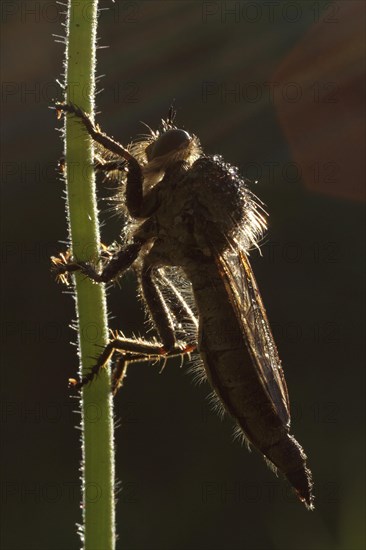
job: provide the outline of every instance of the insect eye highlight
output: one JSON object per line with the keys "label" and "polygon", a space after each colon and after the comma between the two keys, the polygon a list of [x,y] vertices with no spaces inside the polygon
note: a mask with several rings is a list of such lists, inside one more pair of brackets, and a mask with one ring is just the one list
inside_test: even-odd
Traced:
{"label": "insect eye highlight", "polygon": [[146,149],[146,154],[149,161],[150,161],[156,158],[167,154],[188,145],[191,140],[191,136],[185,130],[179,129],[170,129],[163,133],[155,142],[150,144]]}

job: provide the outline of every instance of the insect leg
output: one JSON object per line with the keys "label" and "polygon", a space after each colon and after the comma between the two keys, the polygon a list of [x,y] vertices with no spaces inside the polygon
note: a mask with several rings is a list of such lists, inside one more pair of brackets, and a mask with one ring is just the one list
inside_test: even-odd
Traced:
{"label": "insect leg", "polygon": [[91,279],[97,282],[108,282],[112,280],[131,266],[136,259],[142,247],[142,241],[138,241],[131,244],[127,245],[112,256],[103,267],[101,272],[98,272],[97,268],[91,263],[87,262],[77,262],[69,261],[68,256],[61,254],[60,258],[52,257],[51,259],[54,266],[53,269],[56,273],[57,277],[63,282],[67,282],[67,274],[72,272],[79,271]]}
{"label": "insect leg", "polygon": [[125,159],[128,165],[128,173],[126,187],[126,205],[130,215],[136,218],[143,217],[147,217],[143,211],[143,176],[141,167],[136,159],[121,144],[105,134],[94,123],[88,114],[74,104],[66,104],[56,103],[55,107],[58,112],[66,112],[75,115],[80,118],[90,136],[95,141],[104,147],[108,151]]}
{"label": "insect leg", "polygon": [[135,158],[118,142],[100,130],[99,126],[95,125],[90,116],[82,110],[82,109],[71,103],[55,103],[55,107],[58,112],[65,112],[76,116],[80,118],[88,133],[93,139],[95,141],[101,145],[107,150],[123,158],[128,161],[132,160],[138,164]]}
{"label": "insect leg", "polygon": [[132,362],[143,362],[164,359],[190,353],[193,349],[189,348],[183,350],[177,345],[171,349],[168,353],[163,353],[161,344],[157,342],[150,342],[142,340],[123,338],[117,337],[109,342],[97,360],[96,364],[88,371],[78,383],[75,379],[70,379],[70,386],[75,389],[80,389],[94,379],[116,351],[122,355],[112,367],[113,376],[112,379],[112,391],[115,393],[120,385],[126,373],[128,364]]}
{"label": "insect leg", "polygon": [[154,267],[145,262],[142,269],[141,278],[141,283],[143,294],[145,300],[155,326],[163,343],[164,349],[168,352],[175,347],[176,341],[172,317],[160,290],[154,279]]}
{"label": "insect leg", "polygon": [[[155,188],[149,189],[142,197],[142,187],[143,177],[141,169],[134,166],[134,167],[127,163],[129,167],[127,172],[125,193],[127,210],[132,217],[139,218],[148,218],[157,209],[159,199],[157,191]],[[114,160],[103,162],[97,160],[94,164],[95,169],[108,175],[111,172],[123,172],[126,177],[126,164],[124,160]]]}

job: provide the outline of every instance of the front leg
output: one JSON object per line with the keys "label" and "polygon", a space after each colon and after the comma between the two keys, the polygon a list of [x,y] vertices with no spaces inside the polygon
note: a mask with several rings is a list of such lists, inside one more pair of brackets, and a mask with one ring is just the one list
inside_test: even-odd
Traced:
{"label": "front leg", "polygon": [[[106,134],[96,125],[88,114],[74,104],[55,103],[55,107],[58,113],[65,112],[79,117],[92,139],[108,151],[127,161],[128,171],[126,187],[126,203],[127,209],[130,215],[135,218],[144,218],[152,214],[150,204],[145,206],[143,191],[143,181],[144,179],[141,166],[135,157],[125,148],[118,142]],[[114,166],[118,166],[118,160],[112,162]],[[101,164],[99,163],[97,168],[103,169]]]}

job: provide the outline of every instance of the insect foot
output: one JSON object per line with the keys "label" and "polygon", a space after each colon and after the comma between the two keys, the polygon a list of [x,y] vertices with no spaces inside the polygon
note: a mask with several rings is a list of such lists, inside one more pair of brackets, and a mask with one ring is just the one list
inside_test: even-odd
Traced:
{"label": "insect foot", "polygon": [[81,118],[83,118],[85,115],[84,111],[76,105],[71,103],[66,103],[54,102],[53,108],[55,109],[57,114],[57,118],[60,119],[63,113],[67,113],[74,114]]}
{"label": "insect foot", "polygon": [[76,263],[71,260],[71,252],[69,251],[59,253],[59,257],[51,256],[51,264],[52,262],[51,271],[56,275],[56,281],[65,285],[68,286],[70,285],[70,281],[69,274],[78,270],[80,270],[80,265]]}

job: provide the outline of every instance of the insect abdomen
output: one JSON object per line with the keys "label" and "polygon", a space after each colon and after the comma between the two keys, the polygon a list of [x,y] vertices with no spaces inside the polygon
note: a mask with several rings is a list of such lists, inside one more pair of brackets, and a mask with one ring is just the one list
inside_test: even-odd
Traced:
{"label": "insect abdomen", "polygon": [[199,351],[202,358],[208,379],[223,405],[240,427],[247,439],[276,467],[286,476],[308,508],[312,508],[312,487],[311,474],[306,465],[306,456],[300,445],[289,432],[289,426],[284,424],[276,409],[276,405],[267,394],[250,354],[241,328],[227,294],[225,286],[214,262],[209,262],[202,266],[198,266],[189,274],[199,314],[200,329],[199,344]]}

